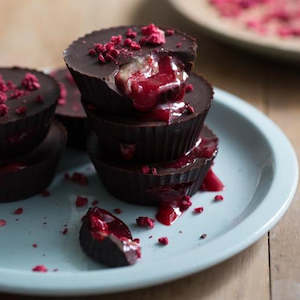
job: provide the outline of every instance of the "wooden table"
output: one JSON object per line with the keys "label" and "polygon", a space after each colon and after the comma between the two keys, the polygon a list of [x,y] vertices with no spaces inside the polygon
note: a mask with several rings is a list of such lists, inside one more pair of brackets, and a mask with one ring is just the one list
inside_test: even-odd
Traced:
{"label": "wooden table", "polygon": [[[281,127],[292,141],[299,156],[300,138],[300,73],[299,66],[287,65],[265,60],[226,46],[200,34],[173,11],[169,4],[161,0],[111,0],[107,1],[91,0],[46,0],[42,1],[34,0],[0,0],[0,65],[18,65],[36,67],[63,66],[62,51],[72,40],[87,32],[112,25],[156,22],[162,24],[175,26],[194,34],[199,40],[199,54],[195,69],[206,76],[213,84],[243,98],[263,111]],[[216,300],[214,299],[231,300],[257,299],[290,300],[300,299],[300,235],[298,234],[300,222],[300,205],[298,192],[288,212],[276,227],[253,246],[226,262],[200,273],[168,284],[140,290],[112,295],[96,296],[87,299],[133,299],[190,300],[195,299]],[[27,299],[33,298],[0,294],[0,300]]]}

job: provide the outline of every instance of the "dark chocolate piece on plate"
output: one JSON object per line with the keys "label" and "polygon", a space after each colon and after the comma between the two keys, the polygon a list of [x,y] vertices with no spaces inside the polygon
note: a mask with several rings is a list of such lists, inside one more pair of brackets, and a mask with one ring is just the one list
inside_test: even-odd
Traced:
{"label": "dark chocolate piece on plate", "polygon": [[59,95],[59,87],[55,80],[50,76],[38,71],[25,68],[13,67],[11,68],[0,68],[0,159],[0,163],[5,163],[6,160],[17,155],[32,151],[46,136],[53,118],[56,105]]}
{"label": "dark chocolate piece on plate", "polygon": [[54,176],[57,165],[67,140],[67,134],[65,128],[57,121],[53,122],[45,139],[40,145],[31,152],[13,159],[5,164],[0,166],[0,202],[10,202],[24,199],[42,192],[44,191],[51,182]]}
{"label": "dark chocolate piece on plate", "polygon": [[184,190],[184,195],[191,196],[198,191],[202,183],[207,172],[211,166],[218,150],[218,139],[212,131],[206,127],[204,127],[195,145],[183,156],[173,161],[150,164],[146,165],[129,162],[108,160],[102,150],[102,146],[94,134],[89,138],[87,148],[91,159],[105,188],[113,195],[121,200],[133,203],[148,205],[158,205],[161,201],[162,190],[171,189],[176,191],[177,189]]}
{"label": "dark chocolate piece on plate", "polygon": [[125,223],[107,211],[97,207],[95,207],[90,209],[82,219],[83,223],[80,230],[80,234],[79,238],[81,247],[86,254],[96,261],[111,267],[119,267],[134,264],[141,255],[141,249],[138,243],[132,240],[131,232]]}
{"label": "dark chocolate piece on plate", "polygon": [[[137,113],[131,117],[120,117],[103,114],[88,105],[84,105],[88,116],[91,128],[97,134],[102,151],[105,152],[107,157],[111,157],[122,160],[135,161],[139,161],[143,163],[165,161],[176,159],[189,150],[196,142],[198,138],[208,111],[211,105],[213,94],[212,88],[207,81],[200,76],[192,73],[187,82],[193,86],[193,90],[186,94],[183,103],[185,109],[180,113],[170,110],[171,122],[160,121],[156,120],[152,121],[151,118],[156,112],[161,113],[155,109],[151,112],[151,116],[147,113]],[[192,110],[187,109],[192,107]]]}
{"label": "dark chocolate piece on plate", "polygon": [[189,73],[196,54],[197,45],[194,38],[178,30],[173,30],[171,35],[167,33],[167,28],[159,27],[152,24],[148,26],[124,26],[116,27],[95,31],[80,38],[72,43],[64,52],[64,59],[82,94],[83,100],[94,105],[102,111],[105,112],[118,115],[128,115],[135,112],[132,99],[122,93],[116,85],[115,76],[121,67],[129,63],[135,62],[137,58],[145,57],[149,55],[156,54],[163,52],[181,61],[186,72]]}
{"label": "dark chocolate piece on plate", "polygon": [[88,124],[85,112],[81,104],[81,95],[73,78],[67,68],[63,68],[53,71],[51,74],[58,82],[60,86],[60,96],[57,107],[55,113],[56,118],[65,126],[68,132],[68,146],[80,149],[85,149],[86,143],[86,139],[89,133]]}

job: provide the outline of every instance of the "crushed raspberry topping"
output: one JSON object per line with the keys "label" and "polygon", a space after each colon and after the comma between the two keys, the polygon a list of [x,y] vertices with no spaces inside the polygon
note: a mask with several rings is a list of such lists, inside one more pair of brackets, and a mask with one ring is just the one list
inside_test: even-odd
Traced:
{"label": "crushed raspberry topping", "polygon": [[0,91],[6,93],[4,92],[8,91],[7,82],[6,84],[2,76],[0,74]]}
{"label": "crushed raspberry topping", "polygon": [[133,28],[128,28],[127,32],[126,33],[126,37],[131,38],[135,38],[137,36],[137,32],[132,29]]}
{"label": "crushed raspberry topping", "polygon": [[184,84],[188,76],[181,62],[175,58],[163,53],[159,54],[153,54],[143,57],[137,57],[130,63],[123,65],[115,77],[116,84],[120,91],[133,100],[133,105],[136,110],[144,112],[152,110],[156,105],[160,103],[180,101],[184,96]]}
{"label": "crushed raspberry topping", "polygon": [[100,201],[94,200],[92,203],[93,206],[96,206],[99,202]]}
{"label": "crushed raspberry topping", "polygon": [[68,228],[64,228],[62,231],[62,234],[65,235],[68,233]]}
{"label": "crushed raspberry topping", "polygon": [[19,215],[23,214],[23,208],[19,207],[21,208],[17,208],[14,212],[15,215]]}
{"label": "crushed raspberry topping", "polygon": [[159,45],[163,44],[166,42],[165,37],[165,32],[158,27],[153,24],[149,24],[148,26],[144,26],[141,28],[141,32],[143,36],[140,41],[140,44],[144,44]]}
{"label": "crushed raspberry topping", "polygon": [[254,31],[261,35],[270,34],[276,35],[283,38],[288,37],[300,37],[300,2],[292,0],[210,0],[210,2],[219,12],[220,16],[228,18],[234,19],[241,23],[244,27]]}
{"label": "crushed raspberry topping", "polygon": [[7,97],[6,93],[5,93],[1,91],[0,92],[0,104],[2,104],[6,102],[7,101]]}
{"label": "crushed raspberry topping", "polygon": [[40,84],[38,79],[34,74],[30,73],[26,73],[24,78],[22,82],[22,86],[27,90],[29,91],[33,91],[38,89],[40,88]]}
{"label": "crushed raspberry topping", "polygon": [[136,149],[136,145],[134,144],[122,144],[121,142],[120,147],[120,151],[122,156],[125,160],[129,160],[133,159],[133,158],[135,154]]}
{"label": "crushed raspberry topping", "polygon": [[17,115],[22,115],[26,114],[27,110],[27,107],[23,106],[19,106],[15,111]]}
{"label": "crushed raspberry topping", "polygon": [[219,201],[223,201],[224,199],[225,198],[221,195],[216,195],[214,198],[214,200],[218,202]]}
{"label": "crushed raspberry topping", "polygon": [[175,30],[173,29],[167,29],[165,33],[166,33],[167,36],[171,36],[175,34]]}
{"label": "crushed raspberry topping", "polygon": [[0,219],[0,227],[3,227],[7,224],[6,220],[2,219]]}
{"label": "crushed raspberry topping", "polygon": [[202,207],[196,207],[198,208],[194,208],[194,213],[197,214],[201,214],[204,210],[204,208]]}
{"label": "crushed raspberry topping", "polygon": [[133,242],[140,243],[140,239],[138,238],[136,238],[132,240],[135,241]]}
{"label": "crushed raspberry topping", "polygon": [[81,196],[77,196],[75,204],[76,204],[76,207],[82,207],[87,205],[88,203],[88,198],[86,197]]}
{"label": "crushed raspberry topping", "polygon": [[25,95],[26,95],[26,91],[25,90],[21,90],[16,88],[17,89],[12,90],[9,97],[11,99],[16,99]]}
{"label": "crushed raspberry topping", "polygon": [[167,237],[160,237],[159,239],[158,237],[158,242],[163,245],[168,245],[169,241]]}
{"label": "crushed raspberry topping", "polygon": [[6,115],[8,112],[8,106],[5,104],[0,104],[0,115],[1,117]]}
{"label": "crushed raspberry topping", "polygon": [[210,168],[206,175],[206,176],[200,188],[200,190],[205,191],[218,192],[223,190],[224,188],[224,186],[220,179],[219,179],[213,171],[212,168]]}
{"label": "crushed raspberry topping", "polygon": [[48,272],[48,269],[43,265],[38,265],[33,268],[32,269],[33,272],[44,272],[42,273]]}
{"label": "crushed raspberry topping", "polygon": [[114,211],[114,213],[119,214],[123,213],[121,212],[123,211],[119,208],[115,208]]}
{"label": "crushed raspberry topping", "polygon": [[141,217],[143,216],[136,218],[136,224],[140,227],[144,227],[152,229],[153,228],[155,224],[155,220],[151,218],[147,217]]}
{"label": "crushed raspberry topping", "polygon": [[187,84],[185,87],[185,92],[188,93],[193,91],[194,89],[193,85],[191,84]]}
{"label": "crushed raspberry topping", "polygon": [[33,244],[32,245],[33,248],[37,248],[39,246],[35,243]]}
{"label": "crushed raspberry topping", "polygon": [[86,175],[82,173],[78,172],[75,172],[71,175],[68,174],[70,173],[65,173],[64,177],[65,177],[66,180],[69,180],[80,185],[84,185],[82,186],[88,185],[88,179]]}

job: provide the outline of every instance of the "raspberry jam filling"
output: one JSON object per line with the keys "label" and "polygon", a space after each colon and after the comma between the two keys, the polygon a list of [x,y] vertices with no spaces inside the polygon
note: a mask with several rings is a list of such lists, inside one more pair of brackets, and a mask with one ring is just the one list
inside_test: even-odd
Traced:
{"label": "raspberry jam filling", "polygon": [[[162,54],[154,54],[154,53],[145,57],[136,57],[132,63],[121,66],[119,71],[115,76],[115,82],[120,91],[131,99],[136,110],[143,112],[148,112],[154,108],[159,104],[165,104],[183,101],[185,90],[185,82],[188,77],[183,65],[179,60],[164,53]],[[165,105],[157,109],[166,110]]]}
{"label": "raspberry jam filling", "polygon": [[165,165],[166,168],[172,168],[177,169],[186,167],[194,163],[196,159],[202,158],[207,159],[211,158],[216,154],[218,145],[218,138],[215,136],[207,138],[208,137],[200,137],[193,148],[187,152],[182,156],[176,160],[172,162]]}
{"label": "raspberry jam filling", "polygon": [[111,234],[115,235],[117,238],[122,239],[120,238],[132,239],[131,233],[129,229],[126,224],[116,217],[107,211],[97,207],[95,207],[90,209],[84,217],[82,221],[88,220],[89,224],[90,231],[94,239],[101,241],[106,237]]}

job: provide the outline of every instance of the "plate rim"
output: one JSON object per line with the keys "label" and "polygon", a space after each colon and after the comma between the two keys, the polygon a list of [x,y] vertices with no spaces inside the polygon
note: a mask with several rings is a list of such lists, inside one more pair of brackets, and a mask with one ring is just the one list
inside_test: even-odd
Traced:
{"label": "plate rim", "polygon": [[216,23],[216,27],[211,25],[209,20],[195,15],[195,11],[190,12],[189,14],[186,3],[180,0],[167,0],[170,4],[179,14],[195,24],[201,29],[207,33],[213,34],[216,38],[228,44],[232,44],[239,47],[249,50],[256,53],[265,54],[263,55],[269,54],[270,56],[280,58],[281,60],[294,61],[300,62],[300,51],[296,48],[298,47],[293,41],[289,41],[289,44],[292,44],[291,48],[284,43],[277,43],[277,41],[266,37],[262,37],[251,32],[248,32],[241,29],[236,32],[232,33],[228,30],[223,30],[223,27],[221,23],[220,24]]}
{"label": "plate rim", "polygon": [[[237,254],[255,242],[276,224],[287,210],[297,189],[298,181],[298,163],[296,154],[289,140],[277,125],[265,115],[257,109],[243,100],[221,89],[215,88],[215,102],[226,106],[252,124],[264,137],[269,144],[274,156],[275,170],[271,186],[260,205],[238,225],[224,234],[206,243],[204,247],[215,250],[203,261],[195,261],[195,255],[199,255],[199,249],[193,249],[189,251],[189,255],[181,256],[179,261],[178,256],[172,257],[164,261],[159,261],[159,273],[157,273],[158,266],[155,262],[145,270],[142,265],[137,264],[134,268],[121,268],[96,271],[82,271],[81,273],[61,272],[42,274],[29,271],[17,271],[4,268],[0,268],[0,291],[18,294],[57,296],[90,295],[118,292],[152,286],[184,277],[206,269],[223,261]],[[285,177],[283,185],[281,176],[288,171],[290,175]],[[116,283],[112,279],[116,277],[123,278]],[[274,208],[274,200],[275,195],[278,199]],[[144,274],[147,272],[146,276],[133,276],[137,274]],[[217,247],[221,242],[222,248]]]}

